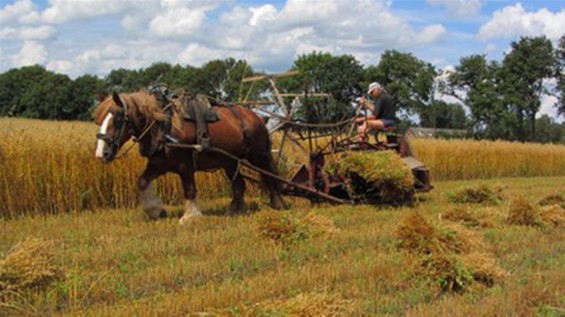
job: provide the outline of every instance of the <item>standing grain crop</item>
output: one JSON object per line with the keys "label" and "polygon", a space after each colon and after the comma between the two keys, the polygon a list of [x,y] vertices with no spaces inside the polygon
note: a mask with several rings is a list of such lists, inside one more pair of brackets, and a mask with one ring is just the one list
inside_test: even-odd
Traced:
{"label": "standing grain crop", "polygon": [[[22,214],[57,213],[75,210],[93,210],[101,208],[131,208],[138,204],[136,180],[145,167],[145,159],[139,156],[136,145],[126,156],[108,165],[101,164],[94,158],[95,138],[98,128],[94,123],[80,122],[61,122],[6,118],[0,118],[0,200],[3,204],[0,217],[12,217]],[[557,176],[565,175],[565,146],[533,144],[497,141],[491,141],[412,139],[420,160],[431,170],[432,180],[445,180],[508,177]],[[205,198],[230,195],[228,182],[221,172],[209,173],[196,173],[198,197]],[[174,174],[157,179],[157,190],[167,204],[180,204],[182,195],[181,183]],[[291,168],[307,157],[295,145],[285,149],[281,163],[289,162],[281,171],[284,175],[291,174]],[[258,188],[250,185],[247,190],[250,195],[258,195]],[[274,135],[274,143],[279,142],[279,136]]]}

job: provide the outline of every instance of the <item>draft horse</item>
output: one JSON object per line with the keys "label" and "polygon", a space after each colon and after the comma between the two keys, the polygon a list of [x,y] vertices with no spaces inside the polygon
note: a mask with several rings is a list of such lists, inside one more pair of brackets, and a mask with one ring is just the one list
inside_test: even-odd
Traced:
{"label": "draft horse", "polygon": [[[183,186],[185,202],[185,211],[179,223],[185,224],[202,215],[196,204],[197,191],[194,176],[196,171],[209,171],[222,168],[231,184],[233,198],[229,208],[229,213],[238,213],[244,211],[245,182],[238,169],[238,162],[216,153],[203,151],[194,156],[192,150],[163,146],[163,133],[154,133],[160,125],[155,123],[171,123],[168,138],[182,144],[194,144],[198,141],[196,123],[184,120],[176,108],[170,113],[166,113],[156,96],[145,90],[132,93],[112,94],[101,101],[93,114],[95,122],[100,125],[95,156],[104,163],[111,163],[120,149],[132,136],[139,142],[140,148],[158,148],[152,153],[146,153],[148,160],[145,170],[138,179],[137,184],[141,204],[145,212],[153,219],[163,218],[167,216],[165,209],[152,184],[153,180],[167,172],[179,174]],[[272,156],[269,134],[262,119],[249,109],[239,106],[225,106],[211,107],[219,116],[220,120],[208,124],[208,132],[211,146],[248,161],[252,164],[273,174],[277,173]],[[268,190],[271,206],[276,209],[286,208],[281,195],[281,184],[275,179],[263,176],[264,187]]]}

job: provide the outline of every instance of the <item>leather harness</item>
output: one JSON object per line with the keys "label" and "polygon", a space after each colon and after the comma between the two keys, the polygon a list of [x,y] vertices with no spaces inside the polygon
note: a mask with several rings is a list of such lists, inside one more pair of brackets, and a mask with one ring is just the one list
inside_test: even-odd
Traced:
{"label": "leather harness", "polygon": [[[177,98],[176,107],[183,120],[195,122],[197,137],[196,144],[200,145],[203,150],[211,148],[211,141],[208,127],[208,123],[221,120],[220,114],[212,110],[217,107],[227,107],[238,121],[242,130],[245,148],[242,156],[246,157],[249,153],[251,146],[251,137],[249,129],[244,120],[239,110],[234,105],[218,101],[205,95],[192,95],[186,94],[176,95],[174,94],[170,95],[159,91],[153,92],[161,107],[166,110],[166,113],[171,119],[173,112],[172,108],[173,100]],[[163,131],[161,140],[155,143],[162,145],[166,142],[179,142],[169,136],[172,128],[170,120],[167,120],[158,126],[158,130]],[[153,148],[145,153],[141,154],[145,156],[151,156],[160,149]],[[196,170],[198,151],[193,151],[193,162]]]}

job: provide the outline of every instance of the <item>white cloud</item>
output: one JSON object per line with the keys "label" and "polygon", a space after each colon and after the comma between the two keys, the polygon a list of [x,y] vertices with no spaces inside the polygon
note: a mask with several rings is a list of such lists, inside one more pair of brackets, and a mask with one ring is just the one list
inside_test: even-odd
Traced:
{"label": "white cloud", "polygon": [[557,98],[554,96],[546,95],[542,95],[541,100],[541,104],[540,111],[536,114],[536,118],[540,118],[544,114],[556,119],[557,122],[564,122],[564,119],[557,116],[557,108],[556,110],[555,105],[557,102]]}
{"label": "white cloud", "polygon": [[[377,62],[380,53],[386,49],[413,50],[418,47],[436,43],[446,34],[445,26],[438,24],[419,24],[418,29],[392,11],[388,0],[326,0],[322,1],[288,0],[280,7],[273,4],[255,4],[233,0],[145,0],[141,3],[133,0],[49,0],[47,8],[41,13],[42,21],[57,25],[24,31],[17,25],[1,32],[3,38],[13,38],[38,40],[52,38],[56,29],[62,29],[54,42],[59,46],[53,53],[54,61],[69,61],[73,66],[69,72],[85,72],[102,74],[113,65],[120,67],[143,67],[159,61],[201,64],[213,58],[224,58],[229,56],[246,59],[255,67],[278,70],[289,67],[296,56],[315,50],[327,51],[333,54],[352,54],[363,62]],[[86,19],[94,20],[88,26],[98,27],[100,31],[95,33],[93,29],[68,29],[68,21],[80,21]],[[31,0],[18,0],[30,7],[20,12],[37,12]],[[89,41],[80,41],[88,35]],[[113,27],[121,21],[121,27]],[[6,6],[2,12],[9,12]],[[54,65],[69,65],[58,63]]]}
{"label": "white cloud", "polygon": [[427,0],[428,3],[433,6],[442,6],[446,7],[449,13],[455,14],[459,16],[476,16],[480,10],[482,6],[482,1],[478,0]]}
{"label": "white cloud", "polygon": [[47,25],[40,25],[40,15],[34,3],[30,0],[20,0],[0,9],[0,40],[21,41],[25,41],[30,40],[34,41],[51,39],[56,34],[56,30],[54,27]]}
{"label": "white cloud", "polygon": [[232,1],[226,0],[205,0],[207,1],[199,0],[160,0],[160,5],[164,8],[170,10],[175,10],[181,8],[190,8],[196,10],[203,11],[207,11],[211,10],[215,8],[220,4],[227,4]]}
{"label": "white cloud", "polygon": [[340,12],[340,7],[347,6],[351,7],[354,1],[339,1],[333,0],[319,1],[297,0],[287,0],[280,17],[284,24],[291,26],[303,26],[322,23],[328,19],[336,18]]}
{"label": "white cloud", "polygon": [[558,12],[552,12],[545,8],[540,9],[536,12],[526,12],[521,4],[518,3],[494,12],[492,19],[481,26],[477,36],[481,40],[486,40],[498,38],[512,38],[516,36],[535,36],[544,35],[553,40],[559,39],[565,32],[565,8]]}
{"label": "white cloud", "polygon": [[[158,10],[152,12],[148,19],[149,31],[150,34],[165,39],[180,39],[184,40],[199,37],[207,17],[206,16],[207,12],[216,8],[220,3],[226,4],[226,0],[212,0],[208,1],[196,0],[160,0]],[[141,19],[130,16],[122,21],[122,25],[131,28],[132,25],[138,25],[144,21]]]}
{"label": "white cloud", "polygon": [[278,12],[274,6],[269,4],[270,5],[264,5],[260,7],[256,8],[252,7],[248,9],[252,12],[252,16],[248,22],[250,26],[258,26],[263,23],[267,23],[271,22],[275,20]]}
{"label": "white cloud", "polygon": [[142,16],[129,14],[128,15],[127,13],[121,21],[121,25],[124,30],[134,33],[139,31],[143,29],[144,25],[146,22],[146,18]]}
{"label": "white cloud", "polygon": [[358,0],[352,1],[332,0],[320,1],[288,0],[279,12],[273,5],[265,5],[257,7],[236,7],[231,11],[221,14],[217,24],[205,27],[203,32],[209,36],[200,39],[203,46],[209,46],[219,50],[229,50],[225,53],[229,55],[235,50],[247,50],[252,57],[247,57],[248,62],[253,60],[261,66],[284,61],[289,64],[297,54],[309,53],[309,49],[326,51],[335,54],[353,54],[364,61],[373,61],[380,51],[390,48],[410,48],[437,42],[447,33],[445,27],[439,24],[425,25],[419,30],[415,29],[405,20],[393,14],[387,4],[379,0]]}
{"label": "white cloud", "polygon": [[91,63],[100,61],[101,57],[101,53],[100,50],[88,50],[79,55],[76,60],[79,64],[86,65],[91,64]]}
{"label": "white cloud", "polygon": [[486,45],[485,50],[486,54],[494,54],[492,53],[496,52],[497,48],[496,44],[490,43]]}
{"label": "white cloud", "polygon": [[318,45],[299,43],[296,48],[295,51],[295,55],[298,56],[300,55],[307,54],[314,51],[327,53],[334,54],[336,53],[337,49],[331,45]]}
{"label": "white cloud", "polygon": [[112,43],[107,46],[101,50],[100,55],[101,59],[120,59],[127,58],[128,54],[128,49],[124,46]]}
{"label": "white cloud", "polygon": [[193,10],[185,8],[177,8],[173,10],[168,10],[154,18],[149,25],[149,31],[153,34],[162,37],[170,38],[171,37],[185,37],[190,36],[197,32],[202,25],[205,19],[205,12],[200,10]]}
{"label": "white cloud", "polygon": [[303,0],[289,0],[280,14],[280,21],[277,21],[283,29],[294,26],[306,26],[314,28],[313,40],[322,44],[330,42],[337,46],[349,47],[393,48],[412,47],[416,45],[427,44],[435,42],[445,33],[445,28],[440,25],[427,25],[420,31],[415,30],[407,21],[393,14],[388,5],[382,1],[372,0],[345,1],[337,0],[318,1],[314,2]]}
{"label": "white cloud", "polygon": [[[310,27],[303,27],[292,29],[286,32],[283,32],[269,36],[264,43],[261,48],[260,54],[261,58],[267,58],[272,57],[274,58],[285,59],[290,63],[298,53],[305,53],[297,51],[300,45],[311,45],[318,46],[312,43],[309,39],[312,35],[314,29]],[[327,45],[324,50],[330,49],[333,45]]]}
{"label": "white cloud", "polygon": [[19,28],[7,27],[0,29],[0,40],[44,40],[52,38],[56,32],[55,28],[51,26],[43,25],[45,26],[33,27],[21,27]]}
{"label": "white cloud", "polygon": [[20,0],[10,5],[6,6],[0,10],[0,21],[5,25],[15,22],[23,24],[31,24],[39,21],[39,14],[36,10],[36,5],[30,0]]}
{"label": "white cloud", "polygon": [[25,41],[22,47],[18,53],[11,58],[13,67],[19,67],[32,65],[37,64],[43,64],[47,59],[47,53],[45,47],[41,44],[31,41]]}
{"label": "white cloud", "polygon": [[94,48],[85,50],[76,57],[65,60],[57,61],[58,63],[52,65],[53,68],[69,68],[67,74],[72,78],[88,73],[103,76],[114,70],[121,68],[130,69],[145,68],[158,61],[164,61],[172,63],[179,63],[175,53],[181,49],[176,43],[161,42],[156,46],[154,40],[148,41],[143,40],[141,41],[123,41],[117,44],[110,41],[106,44],[99,44],[100,48]]}
{"label": "white cloud", "polygon": [[427,44],[436,42],[439,39],[446,33],[446,29],[443,25],[439,24],[433,24],[435,25],[430,25],[425,27],[417,36],[413,41],[419,44]]}
{"label": "white cloud", "polygon": [[152,1],[144,1],[142,2],[130,0],[109,1],[91,0],[49,0],[50,5],[41,15],[43,21],[47,23],[55,23],[53,24],[63,23],[68,21],[90,19],[95,17],[123,13],[135,10],[148,4]]}
{"label": "white cloud", "polygon": [[197,66],[201,66],[206,63],[212,60],[217,59],[222,59],[229,56],[238,59],[243,59],[249,56],[242,52],[232,51],[228,53],[228,51],[220,49],[215,49],[204,46],[200,44],[193,43],[188,45],[185,49],[178,54],[176,60],[181,63]]}
{"label": "white cloud", "polygon": [[54,72],[59,73],[69,74],[72,70],[73,65],[70,61],[64,60],[52,60],[47,63],[46,68],[46,69]]}
{"label": "white cloud", "polygon": [[[558,100],[556,96],[544,93],[540,98],[541,103],[540,108],[537,114],[536,113],[536,118],[540,118],[543,115],[547,115],[555,119],[557,123],[561,123],[565,122],[565,117],[559,117],[557,114],[557,109],[555,106]],[[543,87],[548,91],[554,91],[557,85],[557,81],[554,77],[550,79],[543,80]]]}

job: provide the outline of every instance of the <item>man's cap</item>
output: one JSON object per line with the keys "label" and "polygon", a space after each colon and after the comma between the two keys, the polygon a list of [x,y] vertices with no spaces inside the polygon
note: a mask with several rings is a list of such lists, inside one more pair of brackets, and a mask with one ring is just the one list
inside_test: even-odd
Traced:
{"label": "man's cap", "polygon": [[372,82],[369,86],[367,92],[367,94],[370,94],[373,90],[377,88],[381,88],[381,85],[377,82]]}

